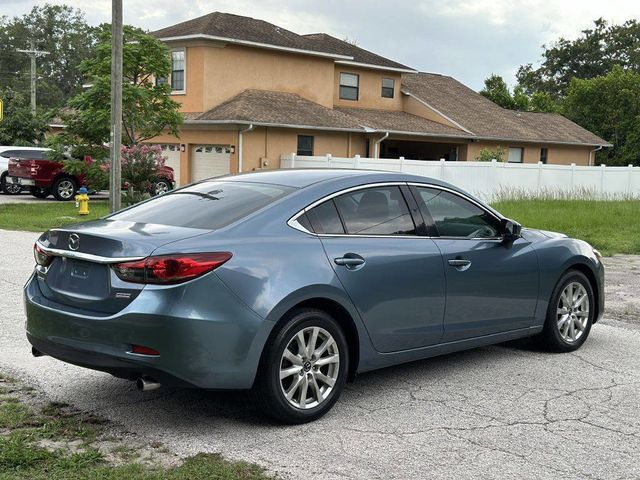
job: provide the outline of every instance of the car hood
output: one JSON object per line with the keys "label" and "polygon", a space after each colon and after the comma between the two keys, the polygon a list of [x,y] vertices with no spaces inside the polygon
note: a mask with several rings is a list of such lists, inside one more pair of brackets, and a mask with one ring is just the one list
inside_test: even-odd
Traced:
{"label": "car hood", "polygon": [[536,229],[526,228],[522,228],[522,235],[525,239],[533,242],[556,238],[569,238],[566,234],[555,232]]}

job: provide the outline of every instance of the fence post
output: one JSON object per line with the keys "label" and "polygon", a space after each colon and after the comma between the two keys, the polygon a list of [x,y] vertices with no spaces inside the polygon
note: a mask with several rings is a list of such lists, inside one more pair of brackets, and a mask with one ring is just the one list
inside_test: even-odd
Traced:
{"label": "fence post", "polygon": [[332,164],[332,155],[330,154],[326,154],[326,158],[328,165],[329,168],[331,168]]}
{"label": "fence post", "polygon": [[358,169],[360,168],[360,155],[356,154],[355,157],[355,168]]}
{"label": "fence post", "polygon": [[445,160],[446,159],[442,158],[440,160],[440,180],[444,180],[445,174]]}
{"label": "fence post", "polygon": [[576,165],[575,163],[571,163],[571,190],[573,191],[575,187],[575,169]]}
{"label": "fence post", "polygon": [[605,176],[605,172],[606,166],[605,164],[601,164],[601,173],[600,192],[600,198],[604,200],[604,194]]}
{"label": "fence post", "polygon": [[627,193],[630,198],[632,195],[632,185],[633,171],[634,169],[633,164],[629,164],[628,167],[628,176]]}
{"label": "fence post", "polygon": [[542,168],[543,164],[542,161],[538,161],[537,180],[537,186],[536,193],[540,196],[541,186],[542,181],[541,183]]}
{"label": "fence post", "polygon": [[404,162],[405,158],[402,156],[399,157],[400,163],[400,172],[403,172],[404,170]]}
{"label": "fence post", "polygon": [[291,167],[289,168],[295,168],[295,161],[296,153],[291,153]]}
{"label": "fence post", "polygon": [[491,197],[491,201],[495,199],[496,192],[497,188],[496,186],[497,180],[497,173],[498,163],[497,159],[492,159],[491,161],[492,173],[492,180]]}

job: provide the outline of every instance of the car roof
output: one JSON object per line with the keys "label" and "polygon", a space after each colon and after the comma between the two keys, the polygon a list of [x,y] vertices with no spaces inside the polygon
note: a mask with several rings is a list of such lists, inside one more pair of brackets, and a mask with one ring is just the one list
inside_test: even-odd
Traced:
{"label": "car roof", "polygon": [[47,148],[39,147],[17,146],[0,146],[0,152],[8,150],[16,150],[37,151],[47,151],[51,149]]}
{"label": "car roof", "polygon": [[362,183],[373,182],[395,181],[406,182],[412,181],[426,183],[430,183],[449,186],[444,182],[427,177],[396,172],[354,169],[341,169],[307,168],[303,169],[285,169],[257,171],[217,178],[212,180],[217,180],[262,183],[274,184],[298,188],[304,188],[317,183],[345,179],[350,177]]}

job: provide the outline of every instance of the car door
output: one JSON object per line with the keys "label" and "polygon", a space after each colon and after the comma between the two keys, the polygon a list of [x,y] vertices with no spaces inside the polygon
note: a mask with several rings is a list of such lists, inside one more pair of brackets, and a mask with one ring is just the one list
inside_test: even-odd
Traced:
{"label": "car door", "polygon": [[503,241],[500,220],[478,203],[455,192],[435,187],[412,186],[412,191],[427,223],[435,228],[434,242],[441,252],[446,276],[446,302],[443,343],[529,327],[532,323],[537,302],[538,286],[538,263],[536,254],[529,242],[521,237],[510,243]]}
{"label": "car door", "polygon": [[[375,348],[382,352],[392,352],[435,344],[442,340],[445,286],[444,270],[439,252],[433,240],[416,235],[416,227],[405,198],[399,185],[384,184],[353,189],[333,197],[306,212],[307,219],[313,229],[320,237],[329,260],[343,286],[361,315]],[[408,189],[405,184],[405,193],[415,207],[415,215],[419,213]]]}

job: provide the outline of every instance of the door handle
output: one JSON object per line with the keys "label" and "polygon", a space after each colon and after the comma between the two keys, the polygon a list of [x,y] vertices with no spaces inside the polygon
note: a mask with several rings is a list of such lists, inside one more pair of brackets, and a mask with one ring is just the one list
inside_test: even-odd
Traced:
{"label": "door handle", "polygon": [[472,262],[468,259],[456,258],[457,259],[452,259],[448,260],[448,264],[451,266],[455,267],[456,269],[460,271],[464,271],[468,269],[471,265]]}
{"label": "door handle", "polygon": [[353,253],[346,253],[343,257],[335,258],[334,261],[335,265],[344,266],[348,269],[356,269],[360,267],[365,264],[365,259],[358,255]]}

